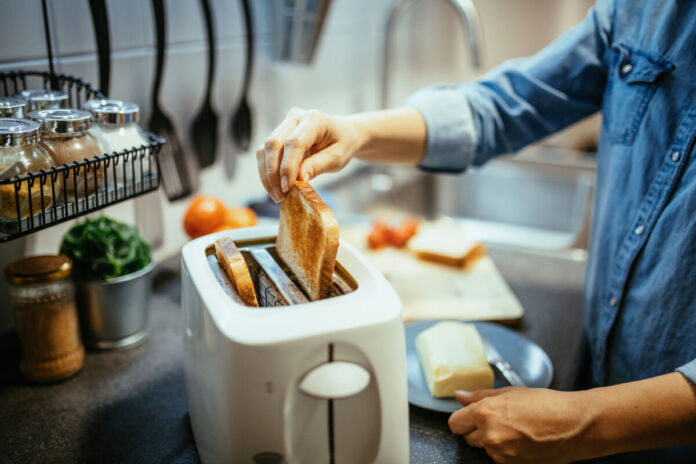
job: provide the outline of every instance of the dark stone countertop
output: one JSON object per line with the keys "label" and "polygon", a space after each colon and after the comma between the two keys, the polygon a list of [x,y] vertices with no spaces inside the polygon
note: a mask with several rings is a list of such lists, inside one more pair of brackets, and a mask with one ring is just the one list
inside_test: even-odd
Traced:
{"label": "dark stone countertop", "polygon": [[[4,334],[0,339],[0,460],[7,463],[41,462],[46,463],[84,462],[117,463],[199,463],[187,414],[181,356],[182,346],[180,322],[180,279],[177,258],[160,264],[155,277],[151,317],[151,331],[147,342],[137,347],[121,351],[88,353],[83,371],[71,379],[47,386],[33,385],[23,380],[18,369],[19,348],[15,333]],[[569,389],[572,385],[574,360],[581,336],[583,262],[494,249],[491,254],[525,308],[525,317],[516,329],[536,342],[549,354],[555,369],[553,388]],[[483,451],[471,448],[460,438],[451,434],[447,426],[447,415],[410,406],[410,454],[412,463],[491,462]]]}

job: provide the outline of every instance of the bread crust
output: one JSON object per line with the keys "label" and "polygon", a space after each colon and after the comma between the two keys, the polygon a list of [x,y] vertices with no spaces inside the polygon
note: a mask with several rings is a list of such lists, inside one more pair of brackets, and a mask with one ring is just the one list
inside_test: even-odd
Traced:
{"label": "bread crust", "polygon": [[226,237],[215,241],[215,250],[218,261],[223,268],[236,289],[241,299],[246,305],[257,307],[259,306],[253,282],[247,265],[242,254],[231,239]]}
{"label": "bread crust", "polygon": [[339,242],[339,227],[334,214],[308,182],[297,181],[281,204],[280,225],[276,245],[277,253],[293,272],[311,300],[326,298],[329,294],[332,281]]}

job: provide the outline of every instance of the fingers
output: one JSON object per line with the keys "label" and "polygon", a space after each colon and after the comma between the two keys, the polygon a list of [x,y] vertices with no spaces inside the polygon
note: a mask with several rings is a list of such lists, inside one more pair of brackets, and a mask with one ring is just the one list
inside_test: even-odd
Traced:
{"label": "fingers", "polygon": [[324,129],[321,115],[318,111],[309,110],[285,141],[280,171],[281,178],[280,183],[282,191],[286,193],[289,188],[297,180],[301,164],[306,155],[315,143],[319,140]]}
{"label": "fingers", "polygon": [[[303,113],[302,110],[293,108],[288,114],[281,124],[274,130],[264,144],[263,150],[257,151],[257,157],[259,172],[262,183],[273,200],[278,202],[284,197],[280,181],[280,166],[283,155],[284,145],[285,141],[288,137],[296,128]],[[258,158],[262,156],[263,160]]]}
{"label": "fingers", "polygon": [[466,435],[476,429],[476,424],[472,415],[471,408],[466,407],[458,410],[451,415],[448,420],[448,424],[452,433],[460,435]]}
{"label": "fingers", "polygon": [[463,437],[468,444],[473,447],[480,448],[484,448],[483,437],[483,432],[479,429],[475,429]]}
{"label": "fingers", "polygon": [[335,172],[339,170],[346,164],[339,147],[334,145],[313,155],[302,162],[299,168],[300,172],[299,176],[301,181],[308,181],[323,173]]}
{"label": "fingers", "polygon": [[488,397],[495,396],[502,394],[510,390],[510,387],[504,387],[506,388],[492,389],[484,389],[470,392],[464,391],[456,391],[455,396],[458,402],[463,405],[466,406],[479,401],[484,398]]}

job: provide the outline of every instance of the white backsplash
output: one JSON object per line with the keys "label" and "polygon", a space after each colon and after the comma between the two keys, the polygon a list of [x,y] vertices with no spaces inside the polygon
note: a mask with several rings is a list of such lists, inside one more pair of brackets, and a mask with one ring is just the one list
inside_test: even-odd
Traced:
{"label": "white backsplash", "polygon": [[[277,62],[271,56],[272,30],[271,3],[278,0],[253,0],[252,5],[255,22],[257,50],[250,99],[254,124],[252,148],[258,147],[292,105],[342,114],[378,109],[383,33],[389,0],[333,0],[315,60],[310,67]],[[244,71],[245,41],[239,0],[212,0],[217,41],[215,86],[212,101],[219,118],[218,163],[200,174],[200,192],[217,195],[229,204],[242,204],[263,194],[253,152],[235,155],[229,136],[230,116],[236,107]],[[467,80],[478,74],[470,67],[465,40],[451,6],[442,0],[420,0],[404,17],[397,27],[395,67],[391,74],[390,104],[399,104],[407,94],[426,84]],[[530,54],[582,18],[591,2],[586,0],[477,0],[483,27],[483,65],[486,70],[509,57]],[[204,93],[206,61],[203,20],[198,0],[166,0],[168,54],[166,58],[161,103],[172,118],[185,146],[190,146],[190,124],[196,115]],[[151,82],[154,66],[154,34],[150,0],[107,0],[112,48],[111,97],[139,103],[143,122],[149,119]],[[48,0],[57,70],[98,84],[93,25],[86,0]],[[40,0],[0,0],[3,13],[0,17],[0,69],[47,70]],[[33,235],[24,240],[0,244],[1,261],[20,254],[56,253],[61,235],[73,224],[67,223]],[[159,201],[164,213],[165,244],[155,252],[158,260],[177,253],[187,239],[180,224],[188,199],[169,204],[162,193]],[[135,199],[102,211],[106,214],[133,223]],[[226,156],[236,156],[234,178],[228,180],[221,163]]]}

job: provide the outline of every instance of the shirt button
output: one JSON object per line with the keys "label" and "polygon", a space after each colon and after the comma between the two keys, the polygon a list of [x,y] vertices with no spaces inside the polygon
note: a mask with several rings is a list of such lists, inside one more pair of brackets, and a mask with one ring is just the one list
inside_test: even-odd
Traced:
{"label": "shirt button", "polygon": [[610,301],[609,302],[610,306],[614,307],[616,306],[618,301],[616,297],[611,297]]}
{"label": "shirt button", "polygon": [[671,158],[675,163],[680,161],[681,157],[681,153],[677,151],[676,151],[672,153]]}
{"label": "shirt button", "polygon": [[634,229],[634,233],[637,235],[642,235],[645,229],[643,225],[639,225]]}
{"label": "shirt button", "polygon": [[633,65],[630,63],[625,63],[621,68],[621,73],[625,75],[631,73],[633,70]]}

